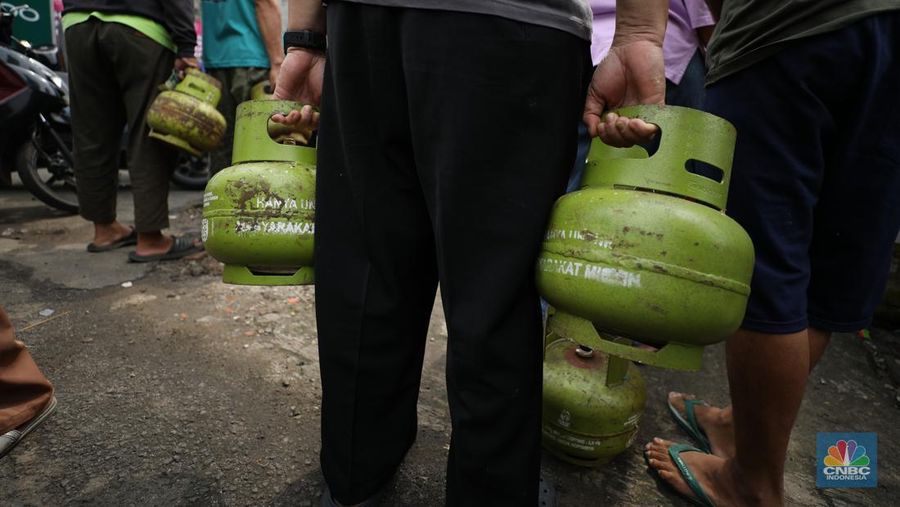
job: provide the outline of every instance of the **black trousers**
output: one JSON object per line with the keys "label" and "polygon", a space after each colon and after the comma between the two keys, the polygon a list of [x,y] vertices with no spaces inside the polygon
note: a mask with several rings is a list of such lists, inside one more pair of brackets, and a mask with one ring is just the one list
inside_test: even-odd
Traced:
{"label": "black trousers", "polygon": [[446,476],[448,505],[536,505],[538,492],[542,364],[541,322],[534,267],[551,205],[563,191],[575,156],[577,127],[590,70],[588,43],[564,32],[490,16],[332,2],[327,9],[329,44],[318,148],[316,254],[316,302],[323,395],[321,465],[335,499],[346,505],[359,502],[380,490],[390,479],[417,435],[416,408],[426,335],[436,290],[440,286],[449,333],[446,372],[453,433]]}
{"label": "black trousers", "polygon": [[75,171],[80,214],[84,219],[97,223],[109,223],[116,219],[116,198],[123,126],[128,126],[128,166],[134,202],[135,229],[139,232],[159,231],[169,226],[167,202],[170,176],[175,166],[177,152],[169,145],[149,137],[145,119],[145,111],[158,93],[157,86],[166,80],[173,68],[174,53],[127,25],[92,18],[66,29],[66,40],[69,75]]}

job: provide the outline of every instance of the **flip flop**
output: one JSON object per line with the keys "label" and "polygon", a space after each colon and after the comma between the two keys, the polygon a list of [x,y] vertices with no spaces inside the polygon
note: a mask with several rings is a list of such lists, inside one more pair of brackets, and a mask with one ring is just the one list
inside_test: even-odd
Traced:
{"label": "flip flop", "polygon": [[135,251],[130,252],[128,256],[130,262],[137,262],[141,263],[179,259],[188,255],[202,251],[203,247],[194,244],[194,238],[186,235],[173,238],[173,242],[170,248],[167,252],[161,254],[145,255],[140,255]]}
{"label": "flip flop", "polygon": [[97,245],[92,242],[87,245],[87,251],[93,253],[103,252],[127,246],[135,245],[137,242],[137,233],[133,226],[130,234],[118,240],[107,245]]}
{"label": "flip flop", "polygon": [[651,473],[657,481],[662,483],[668,488],[680,496],[694,505],[705,507],[715,507],[715,505],[703,489],[690,469],[680,456],[685,452],[697,452],[708,454],[697,448],[687,444],[673,444],[668,449],[668,453],[679,472],[695,496],[691,497],[684,496],[671,485],[660,477],[656,469],[651,466],[646,452],[644,452],[644,459]]}
{"label": "flip flop", "polygon": [[697,399],[688,399],[682,398],[685,406],[685,416],[683,417],[667,398],[667,406],[672,417],[680,428],[686,432],[690,437],[696,441],[700,450],[708,454],[712,453],[709,440],[697,422],[694,410],[695,405],[708,406],[705,401]]}

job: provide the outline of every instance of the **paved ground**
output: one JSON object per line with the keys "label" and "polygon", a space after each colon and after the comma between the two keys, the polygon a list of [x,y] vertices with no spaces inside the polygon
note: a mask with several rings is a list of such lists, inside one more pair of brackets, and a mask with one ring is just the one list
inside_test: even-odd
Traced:
{"label": "paved ground", "polygon": [[[127,264],[125,251],[89,255],[83,249],[91,228],[78,218],[53,213],[20,189],[0,190],[0,301],[10,312],[38,362],[57,387],[58,412],[0,463],[0,505],[315,505],[322,481],[318,466],[319,390],[312,288],[303,287],[268,289],[227,286],[218,281],[219,265],[209,257],[155,266]],[[838,336],[813,376],[792,442],[787,467],[787,492],[790,505],[895,505],[900,497],[898,400],[885,360],[856,337]],[[443,381],[445,328],[438,304],[430,332],[421,393],[419,439],[404,464],[385,504],[401,506],[442,505],[449,428]],[[636,446],[601,470],[579,469],[545,455],[545,474],[559,485],[561,505],[683,505],[658,487],[646,471]],[[815,434],[819,431],[876,431],[879,436],[879,488],[872,490],[819,490],[815,488]],[[637,442],[659,435],[683,440],[664,410],[664,394],[671,389],[695,392],[718,404],[728,400],[721,346],[709,348],[702,372],[689,374],[642,367],[648,386],[648,405]],[[197,229],[200,193],[178,192],[173,195],[173,229],[180,231]],[[876,332],[879,346],[900,348],[894,333]],[[123,219],[130,219],[130,197],[124,192],[119,206]]]}

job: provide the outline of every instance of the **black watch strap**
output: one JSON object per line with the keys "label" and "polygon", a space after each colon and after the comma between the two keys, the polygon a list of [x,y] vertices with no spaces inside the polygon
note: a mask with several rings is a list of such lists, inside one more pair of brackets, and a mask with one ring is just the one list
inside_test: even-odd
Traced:
{"label": "black watch strap", "polygon": [[285,53],[292,47],[297,47],[320,51],[326,51],[326,38],[325,34],[320,33],[309,30],[302,30],[298,31],[286,31],[283,36],[283,41]]}

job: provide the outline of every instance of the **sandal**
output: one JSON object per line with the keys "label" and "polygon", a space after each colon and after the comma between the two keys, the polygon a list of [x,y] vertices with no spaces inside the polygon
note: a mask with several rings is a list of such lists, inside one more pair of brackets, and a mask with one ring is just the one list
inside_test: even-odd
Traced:
{"label": "sandal", "polygon": [[188,236],[173,237],[173,243],[167,252],[161,254],[141,255],[134,251],[130,252],[128,256],[130,262],[137,262],[141,263],[179,259],[191,254],[202,251],[204,247],[194,244],[195,238]]}
{"label": "sandal", "polygon": [[695,440],[701,451],[708,454],[712,453],[710,443],[708,438],[697,422],[694,410],[695,405],[708,406],[705,401],[697,399],[690,399],[682,398],[684,405],[684,418],[679,412],[667,399],[667,405],[670,413],[678,426],[686,432],[691,438]]}
{"label": "sandal", "polygon": [[135,245],[137,242],[137,231],[132,226],[130,234],[121,238],[118,240],[106,245],[97,245],[92,242],[87,245],[86,249],[88,252],[95,253],[108,251],[127,246]]}
{"label": "sandal", "polygon": [[644,459],[651,473],[658,482],[662,482],[665,486],[675,492],[680,496],[694,505],[705,507],[715,507],[715,505],[703,489],[690,469],[681,457],[681,454],[685,452],[696,452],[705,453],[701,450],[688,444],[673,444],[668,449],[668,453],[683,479],[694,494],[694,497],[688,497],[683,495],[673,488],[674,487],[660,477],[655,468],[651,467],[646,452],[644,453]]}

